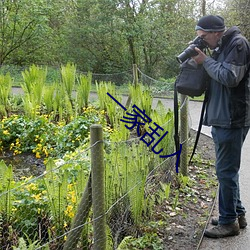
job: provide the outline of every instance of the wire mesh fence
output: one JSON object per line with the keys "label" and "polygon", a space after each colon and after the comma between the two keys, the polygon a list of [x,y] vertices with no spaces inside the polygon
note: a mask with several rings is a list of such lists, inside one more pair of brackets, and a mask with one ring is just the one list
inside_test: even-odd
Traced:
{"label": "wire mesh fence", "polygon": [[[152,92],[156,95],[164,96],[164,95],[169,97],[173,95],[174,85],[174,79],[159,79],[157,80],[151,77],[144,73],[141,69],[136,66],[138,82],[150,88]],[[115,73],[105,74],[96,73],[92,72],[92,84],[96,84],[96,82],[111,82],[119,86],[123,85],[127,86],[130,83],[134,83],[135,79],[135,73],[133,69]],[[22,72],[30,68],[25,66],[21,67],[9,65],[3,65],[0,70],[0,74],[5,74],[10,73],[15,82],[14,81],[15,86],[19,86],[23,81]],[[49,67],[41,65],[40,68],[47,68],[47,81],[50,85],[54,82],[61,82],[60,67]],[[88,72],[77,71],[77,75],[82,74],[87,75]]]}
{"label": "wire mesh fence", "polygon": [[[1,212],[0,228],[1,232],[1,249],[14,249],[21,246],[34,247],[31,249],[116,249],[129,237],[134,237],[144,232],[137,229],[143,221],[152,220],[155,214],[154,207],[156,202],[166,198],[166,190],[162,189],[161,183],[169,184],[175,173],[175,158],[168,158],[161,162],[154,159],[153,153],[148,151],[138,140],[113,143],[106,143],[105,166],[105,177],[104,184],[91,182],[92,169],[85,165],[83,160],[79,162],[60,162],[56,163],[49,161],[46,165],[46,170],[42,175],[23,179],[18,187],[11,189],[14,178],[2,161],[0,169],[5,169],[2,177],[2,191],[0,196]],[[101,187],[105,185],[105,212],[94,218],[93,213],[93,199],[97,208],[101,207],[102,200],[101,193],[95,192],[95,198],[93,190]],[[80,153],[87,156],[91,148]],[[102,222],[105,217],[106,221],[104,232]],[[102,160],[100,156],[95,155],[97,162]],[[101,245],[95,247],[99,241]]]}
{"label": "wire mesh fence", "polygon": [[[4,161],[0,161],[0,212],[0,249],[99,249],[119,249],[129,239],[145,233],[145,229],[139,228],[140,223],[154,219],[155,213],[155,205],[166,199],[168,186],[175,174],[175,157],[167,158],[163,160],[151,151],[149,147],[138,138],[132,138],[122,141],[110,141],[105,138],[96,138],[97,143],[103,147],[93,154],[92,150],[97,146],[94,141],[90,147],[74,153],[78,154],[79,158],[67,158],[59,160],[48,159],[44,164],[39,165],[41,174],[31,175],[27,177],[15,175],[15,170]],[[173,131],[173,116],[162,125],[169,131],[168,140],[163,146],[168,148],[168,152],[174,152]],[[98,169],[94,173],[92,169],[103,162],[103,177],[93,181],[102,170]],[[186,99],[180,108],[184,108],[186,104]],[[104,205],[104,211],[97,210]],[[183,144],[188,142],[182,140]]]}
{"label": "wire mesh fence", "polygon": [[[20,185],[12,189],[14,178],[12,169],[1,162],[2,182],[0,199],[1,209],[1,219],[0,223],[1,237],[1,249],[15,249],[14,246],[32,246],[36,249],[105,249],[102,241],[106,242],[102,233],[107,233],[108,243],[107,249],[116,249],[124,238],[132,234],[136,235],[136,229],[143,217],[143,213],[147,211],[147,216],[152,216],[153,210],[149,212],[150,196],[155,194],[153,190],[158,185],[161,179],[170,178],[166,172],[171,172],[171,165],[164,162],[157,166],[151,161],[153,157],[139,150],[140,144],[128,141],[109,145],[112,149],[112,154],[107,154],[105,166],[105,186],[106,200],[105,213],[95,218],[93,216],[93,200],[97,201],[95,207],[100,207],[101,197],[99,192],[93,197],[93,189],[102,186],[101,182],[90,185],[90,175],[91,169],[87,168],[82,162],[66,163],[55,163],[51,161],[47,162],[45,171],[41,176],[20,179]],[[105,214],[107,219],[106,232],[102,230],[94,237],[95,233],[93,230],[95,222],[98,229],[100,221]],[[92,248],[98,241],[102,242],[100,247]],[[101,156],[95,156],[97,161],[102,161]],[[129,156],[130,149],[134,151],[133,155]],[[145,155],[136,156],[137,152]],[[89,154],[88,150],[81,154]],[[71,237],[69,242],[66,240]]]}

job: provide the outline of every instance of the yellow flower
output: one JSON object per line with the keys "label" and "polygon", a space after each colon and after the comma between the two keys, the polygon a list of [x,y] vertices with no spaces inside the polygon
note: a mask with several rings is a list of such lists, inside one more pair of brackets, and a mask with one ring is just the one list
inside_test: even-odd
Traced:
{"label": "yellow flower", "polygon": [[23,152],[21,151],[20,151],[16,149],[16,151],[15,149],[13,154],[16,155],[21,154]]}
{"label": "yellow flower", "polygon": [[8,130],[4,130],[3,133],[5,135],[9,135],[10,134]]}
{"label": "yellow flower", "polygon": [[17,211],[17,208],[14,208],[13,206],[12,211],[13,212]]}
{"label": "yellow flower", "polygon": [[31,196],[37,201],[40,201],[41,199],[41,193],[38,194],[34,195]]}
{"label": "yellow flower", "polygon": [[33,183],[30,183],[30,184],[26,186],[26,188],[28,191],[32,191],[37,190],[37,185]]}
{"label": "yellow flower", "polygon": [[46,147],[43,147],[43,150],[42,150],[46,157],[48,157],[49,154]]}
{"label": "yellow flower", "polygon": [[71,199],[72,203],[76,203],[76,196],[74,195],[72,195]]}
{"label": "yellow flower", "polygon": [[36,152],[36,158],[40,159],[41,157],[40,153],[38,152]]}
{"label": "yellow flower", "polygon": [[74,217],[73,206],[72,205],[68,205],[66,209],[66,211],[64,211],[65,215],[70,216],[68,217],[72,218]]}

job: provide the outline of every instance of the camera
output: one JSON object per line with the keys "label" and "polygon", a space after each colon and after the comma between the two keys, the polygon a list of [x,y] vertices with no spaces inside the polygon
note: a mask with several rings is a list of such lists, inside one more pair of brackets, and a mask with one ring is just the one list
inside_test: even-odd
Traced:
{"label": "camera", "polygon": [[207,48],[207,44],[201,37],[197,36],[183,52],[177,56],[177,59],[179,63],[182,63],[187,60],[187,59],[196,55],[198,55],[199,54],[195,51],[195,47],[200,48],[198,49],[202,50],[206,48]]}

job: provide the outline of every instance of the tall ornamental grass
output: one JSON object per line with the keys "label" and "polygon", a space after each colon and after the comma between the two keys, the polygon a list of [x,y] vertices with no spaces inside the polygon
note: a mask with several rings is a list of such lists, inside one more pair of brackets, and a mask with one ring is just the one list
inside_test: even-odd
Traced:
{"label": "tall ornamental grass", "polygon": [[7,116],[8,112],[10,111],[10,107],[9,98],[11,93],[12,81],[11,77],[9,73],[5,74],[7,75],[0,75],[0,116]]}

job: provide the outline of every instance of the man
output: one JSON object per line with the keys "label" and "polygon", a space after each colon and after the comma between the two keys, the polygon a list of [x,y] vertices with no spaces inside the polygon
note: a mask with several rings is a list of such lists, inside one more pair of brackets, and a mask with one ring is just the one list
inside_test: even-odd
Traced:
{"label": "man", "polygon": [[235,235],[239,235],[239,228],[245,228],[247,224],[245,216],[246,211],[241,202],[239,188],[239,174],[242,146],[249,129],[250,123],[250,79],[249,75],[250,53],[250,47],[248,42],[237,27],[233,27],[227,30],[225,29],[224,20],[221,16],[208,15],[201,18],[198,22],[195,28],[197,35],[204,39],[208,46],[213,52],[211,57],[207,56],[197,48],[198,55],[192,58],[199,64],[203,64],[204,67],[211,79],[208,90],[208,99],[204,121],[204,125],[212,126],[212,136],[215,144],[216,160],[216,172],[219,183],[219,218],[212,220],[213,227],[205,231],[206,237],[218,238]]}

